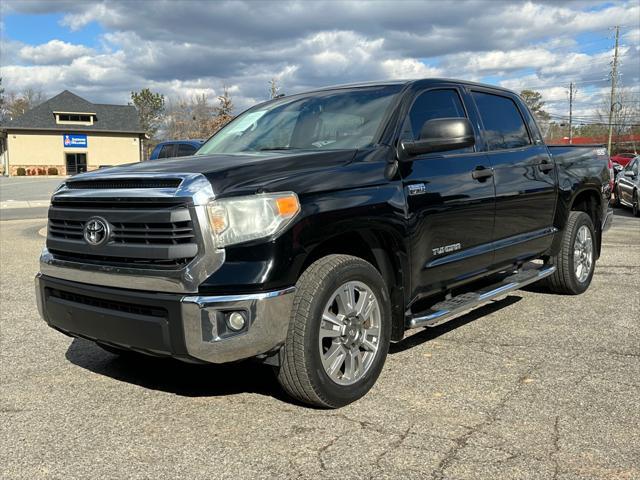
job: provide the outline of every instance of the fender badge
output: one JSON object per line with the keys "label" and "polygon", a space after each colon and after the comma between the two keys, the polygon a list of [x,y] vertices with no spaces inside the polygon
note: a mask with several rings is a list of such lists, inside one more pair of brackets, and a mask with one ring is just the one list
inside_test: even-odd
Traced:
{"label": "fender badge", "polygon": [[426,187],[424,183],[419,183],[415,184],[410,184],[408,185],[408,189],[409,195],[416,195],[425,194],[427,191]]}

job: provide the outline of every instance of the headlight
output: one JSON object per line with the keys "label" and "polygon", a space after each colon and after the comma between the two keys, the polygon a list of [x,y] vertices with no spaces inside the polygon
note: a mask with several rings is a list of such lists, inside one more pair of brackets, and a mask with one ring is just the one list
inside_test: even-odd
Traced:
{"label": "headlight", "polygon": [[252,240],[273,236],[284,229],[300,211],[300,206],[297,195],[291,191],[282,193],[262,194],[216,200],[208,205],[209,220],[213,231],[216,236],[216,243],[218,247],[222,247]]}

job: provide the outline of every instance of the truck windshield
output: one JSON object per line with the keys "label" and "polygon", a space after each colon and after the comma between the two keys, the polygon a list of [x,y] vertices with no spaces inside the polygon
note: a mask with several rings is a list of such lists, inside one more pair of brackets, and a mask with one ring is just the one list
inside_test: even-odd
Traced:
{"label": "truck windshield", "polygon": [[376,140],[376,136],[384,116],[394,97],[401,90],[401,85],[387,85],[383,86],[323,91],[278,99],[266,104],[259,105],[243,113],[224,127],[198,150],[197,155],[220,153],[254,152],[275,150],[320,149],[356,149],[372,145]]}

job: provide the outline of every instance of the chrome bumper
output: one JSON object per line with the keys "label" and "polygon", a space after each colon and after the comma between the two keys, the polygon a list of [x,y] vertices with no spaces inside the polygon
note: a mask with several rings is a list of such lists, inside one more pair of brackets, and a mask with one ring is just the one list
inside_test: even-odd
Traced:
{"label": "chrome bumper", "polygon": [[[274,291],[240,295],[200,296],[179,296],[99,287],[52,278],[40,273],[35,278],[36,301],[39,313],[50,326],[71,336],[80,337],[148,354],[170,356],[189,361],[202,361],[212,363],[224,363],[254,357],[275,350],[284,343],[287,334],[295,287]],[[138,313],[127,314],[117,307],[109,310],[109,302],[145,307],[150,305],[166,309],[166,317],[153,317]],[[241,312],[247,321],[245,327],[239,332],[232,331],[225,323],[226,315],[231,312]],[[89,298],[91,302],[77,303],[72,297],[60,299],[49,295],[47,288]]]}
{"label": "chrome bumper", "polygon": [[[222,296],[203,296],[183,297],[181,301],[185,343],[189,355],[208,362],[221,363],[252,357],[270,351],[284,343],[287,334],[295,287],[282,290],[255,294]],[[243,312],[249,323],[245,331],[227,338],[220,335],[219,327],[221,314],[233,311]]]}

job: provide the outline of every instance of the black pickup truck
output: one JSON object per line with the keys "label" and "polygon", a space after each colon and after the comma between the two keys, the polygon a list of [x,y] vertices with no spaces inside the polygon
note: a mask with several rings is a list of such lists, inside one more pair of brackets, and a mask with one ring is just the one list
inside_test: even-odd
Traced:
{"label": "black pickup truck", "polygon": [[506,293],[540,280],[553,292],[578,295],[588,289],[600,251],[602,234],[611,223],[611,180],[605,148],[600,147],[546,146],[530,111],[516,94],[500,88],[455,80],[427,79],[341,86],[275,99],[247,110],[212,137],[193,157],[154,161],[84,174],[69,179],[54,193],[48,215],[48,235],[36,281],[37,304],[48,325],[70,336],[92,340],[110,352],[169,356],[188,362],[224,363],[252,357],[273,366],[284,389],[298,400],[323,407],[340,407],[362,397],[379,377],[391,341],[400,341],[407,329],[437,325]]}

